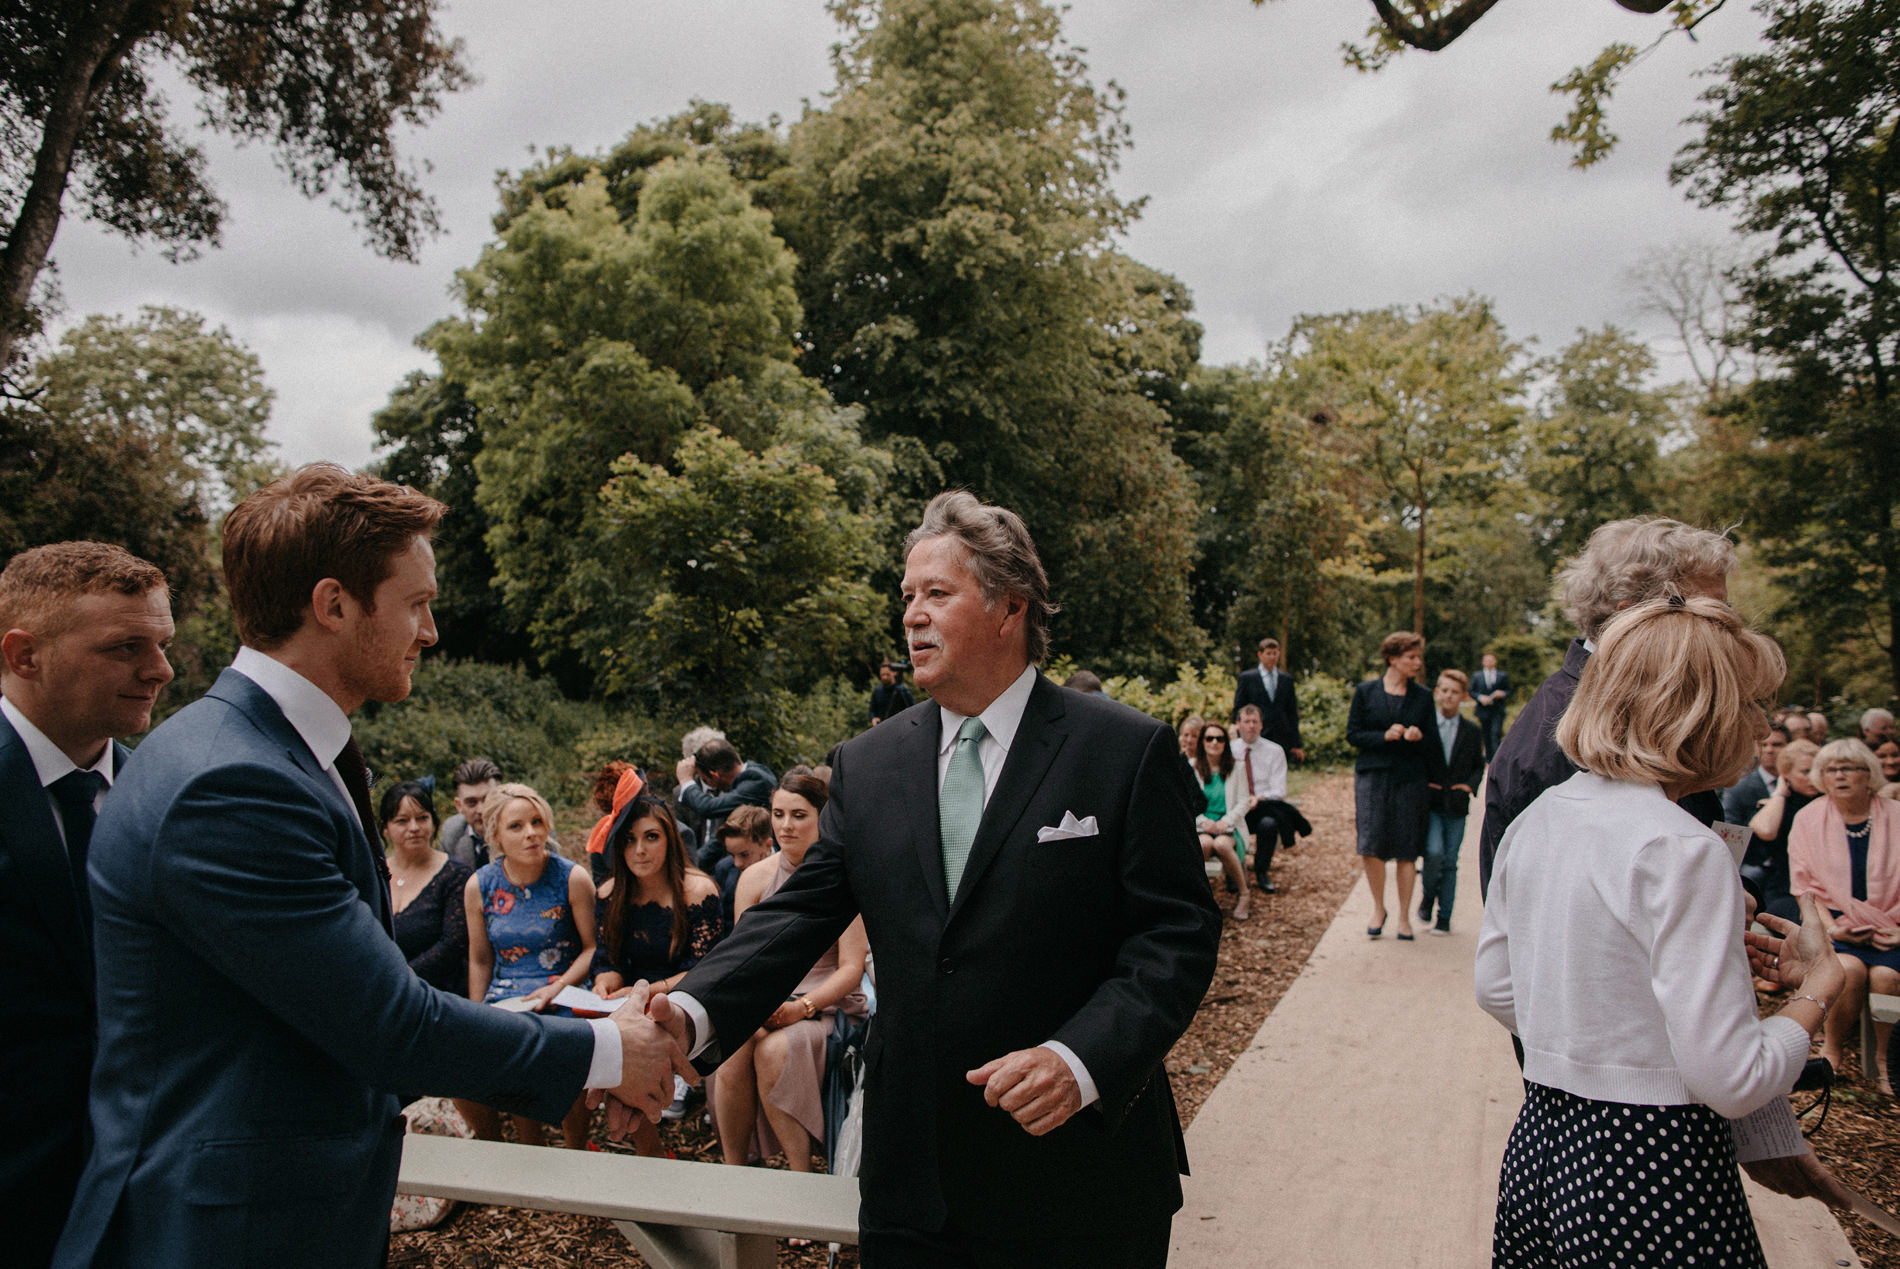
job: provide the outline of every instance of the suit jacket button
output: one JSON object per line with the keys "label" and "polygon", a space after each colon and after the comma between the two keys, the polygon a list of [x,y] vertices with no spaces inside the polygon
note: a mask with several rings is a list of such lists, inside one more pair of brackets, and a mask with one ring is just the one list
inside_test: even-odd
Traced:
{"label": "suit jacket button", "polygon": [[954,972],[954,965],[951,959],[947,957],[940,960],[940,971],[945,974],[950,974]]}

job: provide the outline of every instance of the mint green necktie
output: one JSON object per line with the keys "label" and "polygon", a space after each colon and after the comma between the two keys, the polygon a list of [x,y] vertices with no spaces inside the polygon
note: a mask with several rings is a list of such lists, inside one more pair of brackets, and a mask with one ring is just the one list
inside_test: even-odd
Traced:
{"label": "mint green necktie", "polygon": [[985,781],[978,745],[988,731],[979,717],[965,719],[959,730],[939,798],[940,835],[948,900],[954,901],[984,809]]}

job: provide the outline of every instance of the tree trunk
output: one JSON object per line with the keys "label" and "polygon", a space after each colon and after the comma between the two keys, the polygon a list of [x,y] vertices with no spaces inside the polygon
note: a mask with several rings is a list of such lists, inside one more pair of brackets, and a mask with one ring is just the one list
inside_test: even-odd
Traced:
{"label": "tree trunk", "polygon": [[1428,507],[1421,474],[1415,470],[1415,500],[1418,510],[1418,524],[1416,535],[1414,570],[1414,607],[1413,632],[1424,638],[1425,632],[1425,578]]}
{"label": "tree trunk", "polygon": [[110,75],[132,41],[119,38],[133,0],[107,0],[91,13],[88,26],[71,34],[50,101],[31,181],[0,257],[0,369],[8,365],[19,337],[23,335],[34,283],[45,264],[59,224],[60,206],[69,178],[75,150],[97,87]]}

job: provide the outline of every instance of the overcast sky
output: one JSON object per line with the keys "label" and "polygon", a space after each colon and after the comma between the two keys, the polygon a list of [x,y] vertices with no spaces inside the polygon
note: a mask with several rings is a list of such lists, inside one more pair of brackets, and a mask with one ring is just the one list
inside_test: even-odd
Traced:
{"label": "overcast sky", "polygon": [[[1694,72],[1753,42],[1757,16],[1733,4],[1705,23],[1699,42],[1674,37],[1632,72],[1611,104],[1611,125],[1623,141],[1613,158],[1583,173],[1546,136],[1566,106],[1547,86],[1614,39],[1647,44],[1664,20],[1627,13],[1610,0],[1508,0],[1442,54],[1408,54],[1377,76],[1347,70],[1337,49],[1364,31],[1371,5],[1340,0],[1173,0],[1080,0],[1065,18],[1068,39],[1085,50],[1093,79],[1122,85],[1134,142],[1116,182],[1122,195],[1150,200],[1125,249],[1188,283],[1207,331],[1203,360],[1216,364],[1253,359],[1299,315],[1429,301],[1470,291],[1493,298],[1509,333],[1555,352],[1581,328],[1612,322],[1643,330],[1622,275],[1649,250],[1727,236],[1727,218],[1691,207],[1665,176],[1702,87]],[[828,50],[837,33],[819,0],[628,0],[600,3],[461,0],[441,15],[480,81],[404,144],[409,155],[426,161],[447,232],[424,248],[420,265],[374,257],[343,213],[295,194],[261,146],[238,150],[201,133],[216,185],[231,207],[223,247],[180,267],[69,217],[53,248],[68,319],[164,303],[201,311],[260,355],[277,396],[271,433],[292,463],[327,457],[357,466],[372,456],[371,417],[406,371],[431,365],[413,339],[450,309],[448,285],[488,239],[496,171],[522,167],[534,150],[562,144],[586,153],[610,147],[637,123],[678,112],[694,97],[730,103],[739,119],[794,118],[831,86]]]}

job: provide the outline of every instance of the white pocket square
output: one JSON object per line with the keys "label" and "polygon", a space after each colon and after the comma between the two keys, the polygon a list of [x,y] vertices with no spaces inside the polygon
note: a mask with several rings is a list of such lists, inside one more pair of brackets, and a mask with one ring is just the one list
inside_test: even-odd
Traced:
{"label": "white pocket square", "polygon": [[1038,829],[1037,838],[1039,843],[1072,839],[1099,835],[1099,827],[1095,816],[1085,817],[1079,820],[1070,812],[1065,812],[1062,821],[1057,826],[1046,826]]}

